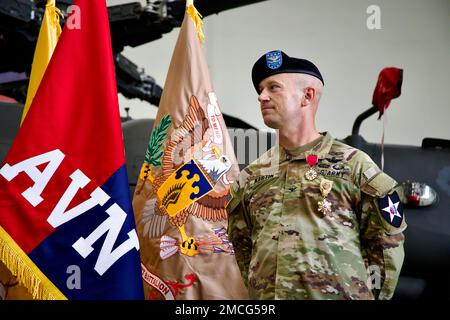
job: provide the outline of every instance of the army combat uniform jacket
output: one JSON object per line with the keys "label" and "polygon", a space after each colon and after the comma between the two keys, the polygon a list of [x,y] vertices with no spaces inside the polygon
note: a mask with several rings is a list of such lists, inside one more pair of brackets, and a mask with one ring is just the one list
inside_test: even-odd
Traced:
{"label": "army combat uniform jacket", "polygon": [[[400,202],[393,188],[398,184],[390,177],[381,171],[367,154],[333,139],[329,133],[323,133],[320,138],[302,147],[288,151],[278,144],[241,172],[232,189],[233,197],[228,206],[229,214],[229,236],[234,246],[237,262],[252,299],[389,299],[393,296],[404,257],[403,244],[404,240],[403,231],[406,227]],[[306,160],[309,155],[317,155],[317,161],[313,168],[318,174],[314,180],[308,180],[305,175],[311,166]],[[331,205],[331,210],[319,210],[319,205],[325,198]],[[320,186],[323,181],[329,182],[331,189],[324,193]]]}

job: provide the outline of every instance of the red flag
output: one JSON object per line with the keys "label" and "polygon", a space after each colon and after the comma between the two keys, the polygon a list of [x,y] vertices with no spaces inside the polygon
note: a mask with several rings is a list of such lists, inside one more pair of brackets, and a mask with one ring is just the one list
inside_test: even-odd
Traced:
{"label": "red flag", "polygon": [[29,111],[0,171],[0,258],[37,299],[137,299],[143,297],[139,258],[139,245],[135,228],[127,179],[107,9],[105,1],[77,0],[72,7],[72,15],[68,17],[62,34]]}
{"label": "red flag", "polygon": [[379,109],[379,120],[386,109],[389,107],[391,100],[400,96],[403,77],[403,70],[398,68],[392,67],[382,69],[379,75],[376,87],[373,94],[372,104]]}

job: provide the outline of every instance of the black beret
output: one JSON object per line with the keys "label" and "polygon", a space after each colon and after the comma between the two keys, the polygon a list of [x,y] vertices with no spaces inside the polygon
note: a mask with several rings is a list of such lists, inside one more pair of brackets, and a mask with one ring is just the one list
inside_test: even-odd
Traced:
{"label": "black beret", "polygon": [[308,74],[317,78],[324,84],[322,76],[318,68],[311,62],[305,59],[294,58],[289,56],[280,50],[277,50],[268,52],[259,58],[255,63],[252,69],[252,81],[257,92],[259,92],[258,88],[261,81],[270,76],[280,73],[299,73]]}

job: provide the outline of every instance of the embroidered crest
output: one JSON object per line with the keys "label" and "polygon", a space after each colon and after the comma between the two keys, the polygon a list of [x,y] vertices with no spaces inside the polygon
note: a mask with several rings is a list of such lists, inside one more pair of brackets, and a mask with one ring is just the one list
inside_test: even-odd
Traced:
{"label": "embroidered crest", "polygon": [[209,192],[213,187],[211,184],[210,180],[196,160],[192,160],[179,168],[170,176],[166,180],[157,191],[158,198],[164,211],[171,216],[173,216],[186,207]]}
{"label": "embroidered crest", "polygon": [[281,51],[277,50],[279,51],[272,51],[267,53],[266,56],[266,63],[269,69],[278,69],[282,64],[282,58]]}
{"label": "embroidered crest", "polygon": [[397,228],[401,225],[403,218],[403,207],[398,195],[397,192],[391,194],[379,199],[379,203],[380,211],[384,219],[390,224]]}
{"label": "embroidered crest", "polygon": [[[161,144],[164,151],[161,157],[157,150],[157,160],[160,166],[154,168],[157,172],[152,183],[152,192],[156,193],[156,198],[147,202],[141,220],[144,225],[144,232],[150,238],[164,235],[165,219],[172,225],[178,229],[181,237],[180,241],[166,237],[161,239],[161,258],[166,259],[178,252],[191,257],[197,255],[202,247],[206,248],[200,236],[195,237],[188,235],[185,226],[188,217],[192,215],[205,220],[218,221],[227,219],[226,205],[230,199],[230,187],[232,183],[226,176],[233,164],[231,160],[222,150],[222,145],[216,143],[222,139],[211,138],[212,129],[205,113],[201,107],[197,98],[192,95],[189,105],[188,113],[182,123],[170,133],[166,133],[166,140]],[[143,175],[147,174],[148,168],[144,168]]]}

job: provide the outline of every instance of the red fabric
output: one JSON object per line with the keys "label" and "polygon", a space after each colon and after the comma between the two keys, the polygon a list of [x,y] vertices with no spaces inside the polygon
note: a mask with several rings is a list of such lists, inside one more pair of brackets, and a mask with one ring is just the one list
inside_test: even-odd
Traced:
{"label": "red fabric", "polygon": [[91,191],[100,186],[117,170],[125,163],[122,134],[121,128],[107,9],[104,1],[80,0],[74,3],[80,8],[80,29],[65,27],[28,113],[4,162],[12,166],[26,159],[57,149],[61,150],[66,156],[41,195],[44,201],[34,207],[20,194],[33,185],[33,181],[23,171],[9,182],[0,174],[0,224],[27,254],[50,234],[54,229],[46,220],[70,183],[70,175],[79,168],[91,181],[84,189],[80,190],[69,208],[86,199]]}
{"label": "red fabric", "polygon": [[403,70],[398,68],[393,67],[389,67],[383,69],[380,73],[378,79],[376,87],[374,91],[372,101],[372,105],[378,108],[379,112],[379,119],[380,119],[385,110],[389,107],[391,100],[400,96],[403,77]]}

